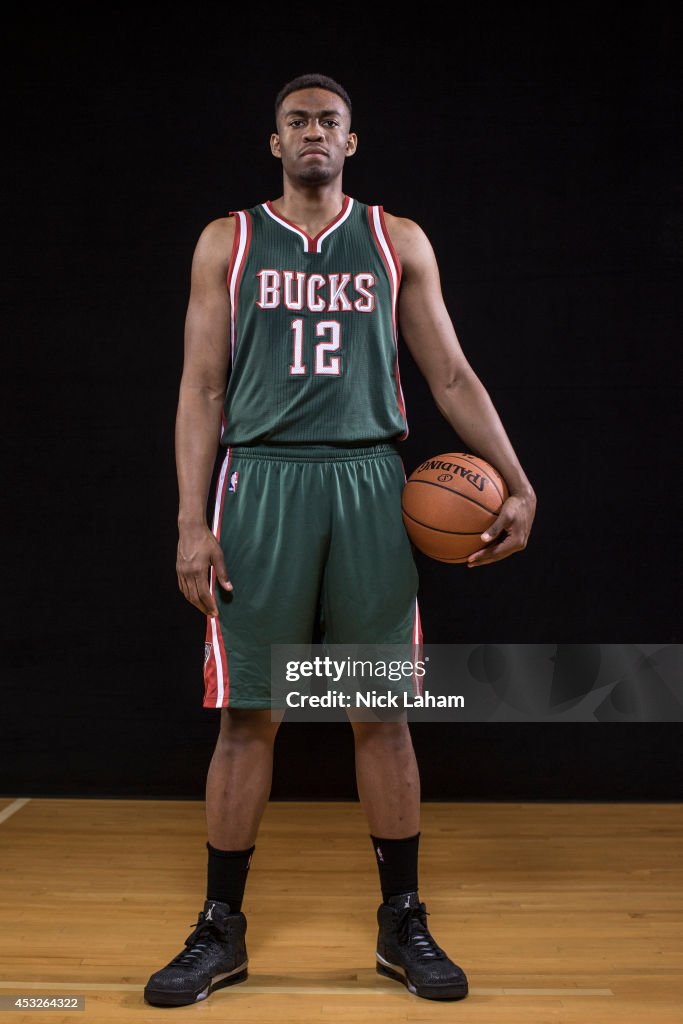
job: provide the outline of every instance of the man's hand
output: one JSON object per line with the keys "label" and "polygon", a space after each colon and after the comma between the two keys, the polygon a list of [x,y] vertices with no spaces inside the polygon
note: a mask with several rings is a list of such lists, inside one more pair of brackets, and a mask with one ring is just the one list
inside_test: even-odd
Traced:
{"label": "man's hand", "polygon": [[208,578],[209,566],[214,565],[217,580],[228,592],[233,590],[232,584],[229,580],[221,547],[206,523],[193,526],[185,526],[180,528],[177,558],[177,573],[179,588],[187,600],[204,614],[213,617],[217,616],[218,611],[215,599],[210,593]]}
{"label": "man's hand", "polygon": [[513,495],[509,496],[502,506],[497,519],[480,537],[487,545],[469,556],[466,564],[468,568],[498,561],[526,547],[536,509],[536,495]]}

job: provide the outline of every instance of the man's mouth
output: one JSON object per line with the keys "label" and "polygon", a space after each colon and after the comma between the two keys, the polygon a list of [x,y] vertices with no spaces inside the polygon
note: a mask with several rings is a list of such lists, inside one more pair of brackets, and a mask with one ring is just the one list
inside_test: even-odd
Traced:
{"label": "man's mouth", "polygon": [[302,151],[302,156],[311,155],[315,155],[328,156],[327,152],[321,149],[317,148],[313,148]]}

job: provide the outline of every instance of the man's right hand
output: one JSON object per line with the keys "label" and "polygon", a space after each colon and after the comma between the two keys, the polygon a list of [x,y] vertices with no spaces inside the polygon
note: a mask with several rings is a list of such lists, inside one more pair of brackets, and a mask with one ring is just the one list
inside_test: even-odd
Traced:
{"label": "man's right hand", "polygon": [[216,578],[226,591],[232,592],[233,588],[228,576],[221,547],[208,525],[204,523],[193,526],[186,525],[180,528],[176,566],[179,588],[187,600],[204,614],[213,617],[217,616],[218,611],[215,599],[210,593],[208,575],[210,565],[214,566]]}

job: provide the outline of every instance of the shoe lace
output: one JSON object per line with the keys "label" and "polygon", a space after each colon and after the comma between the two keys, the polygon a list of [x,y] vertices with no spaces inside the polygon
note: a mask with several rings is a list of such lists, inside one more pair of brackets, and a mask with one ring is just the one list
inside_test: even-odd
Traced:
{"label": "shoe lace", "polygon": [[219,932],[214,922],[207,921],[202,910],[197,921],[194,925],[194,929],[185,941],[186,949],[180,952],[171,962],[174,966],[194,966],[196,962],[218,939],[224,937]]}
{"label": "shoe lace", "polygon": [[409,907],[403,908],[398,912],[396,920],[396,931],[398,939],[401,944],[409,943],[424,959],[441,959],[447,956],[431,935],[427,927],[426,917],[429,916],[424,903],[417,907]]}

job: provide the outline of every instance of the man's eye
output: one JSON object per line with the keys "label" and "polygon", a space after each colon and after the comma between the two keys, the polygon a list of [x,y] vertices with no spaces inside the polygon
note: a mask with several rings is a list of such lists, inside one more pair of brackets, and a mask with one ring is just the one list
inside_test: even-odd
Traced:
{"label": "man's eye", "polygon": [[303,122],[302,120],[296,120],[290,122],[290,127],[295,127],[304,123]]}
{"label": "man's eye", "polygon": [[335,127],[338,126],[337,122],[333,120],[327,120],[323,122],[323,123],[327,125]]}

